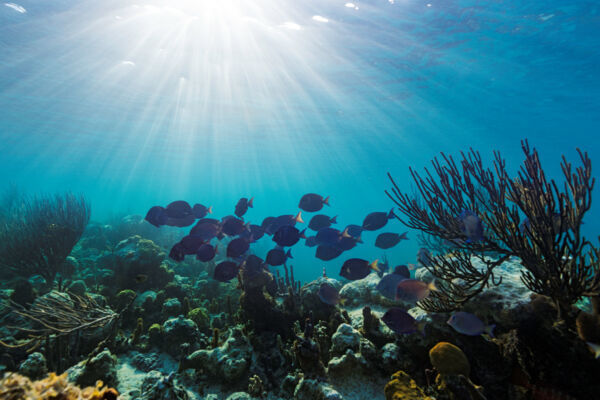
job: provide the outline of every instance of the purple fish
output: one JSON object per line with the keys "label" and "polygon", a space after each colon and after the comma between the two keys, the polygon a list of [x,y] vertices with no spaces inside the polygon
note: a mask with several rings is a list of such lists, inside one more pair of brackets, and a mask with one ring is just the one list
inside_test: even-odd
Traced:
{"label": "purple fish", "polygon": [[309,236],[311,237],[307,237],[305,241],[305,245],[308,247],[313,247],[318,245],[317,241],[316,240],[316,236]]}
{"label": "purple fish", "polygon": [[185,255],[191,255],[196,254],[199,248],[204,242],[202,239],[196,236],[186,236],[181,239],[180,243],[185,253]]}
{"label": "purple fish", "polygon": [[402,276],[405,278],[409,279],[410,277],[410,271],[407,265],[399,265],[395,267],[394,266],[393,274]]}
{"label": "purple fish", "polygon": [[213,246],[207,243],[200,246],[196,254],[196,258],[200,261],[205,262],[211,261],[215,256],[217,252],[217,246]]}
{"label": "purple fish", "polygon": [[323,198],[323,196],[313,193],[308,193],[308,194],[303,195],[299,203],[299,208],[305,211],[310,212],[314,212],[318,211],[322,209],[324,204],[329,206],[329,197]]}
{"label": "purple fish", "polygon": [[421,332],[424,336],[424,323],[417,322],[410,314],[399,308],[395,307],[390,309],[383,315],[382,320],[391,330],[397,334],[410,334],[416,332]]}
{"label": "purple fish", "polygon": [[243,220],[237,218],[233,216],[223,217],[222,232],[229,236],[235,236],[239,235],[246,230],[246,226]]}
{"label": "purple fish", "polygon": [[167,218],[166,212],[164,207],[159,206],[155,206],[150,208],[145,217],[145,220],[156,227],[159,227],[166,224]]}
{"label": "purple fish", "polygon": [[327,227],[329,228],[324,228],[318,231],[316,235],[316,240],[318,244],[323,245],[328,245],[333,246],[337,244],[340,240],[343,234],[338,230],[333,228]]}
{"label": "purple fish", "polygon": [[329,227],[337,222],[336,220],[337,216],[331,217],[323,214],[319,214],[312,217],[309,223],[308,228],[312,230],[317,232],[321,229]]}
{"label": "purple fish", "polygon": [[185,248],[180,242],[177,242],[171,249],[169,254],[169,258],[173,259],[175,261],[180,262],[184,260],[185,256],[186,253]]}
{"label": "purple fish", "polygon": [[392,208],[389,213],[383,212],[374,212],[367,215],[363,221],[362,227],[364,230],[373,231],[383,228],[387,224],[388,220],[394,218],[395,216]]}
{"label": "purple fish", "polygon": [[196,236],[201,238],[205,241],[209,241],[213,238],[218,236],[221,232],[221,226],[219,220],[205,218],[198,221],[194,227],[190,231],[190,236]]}
{"label": "purple fish", "polygon": [[304,234],[305,230],[301,231],[294,227],[289,225],[284,225],[277,230],[273,236],[272,240],[278,244],[279,246],[286,247],[292,246],[298,242],[301,238],[305,238]]}
{"label": "purple fish", "polygon": [[207,215],[212,213],[212,206],[206,207],[204,205],[200,204],[195,204],[192,208],[192,214],[193,214],[195,218],[199,219],[203,218]]}
{"label": "purple fish", "polygon": [[190,205],[185,201],[181,200],[179,201],[175,201],[169,204],[165,209],[167,216],[174,219],[180,219],[192,215],[192,209]]}
{"label": "purple fish", "polygon": [[333,259],[337,257],[343,253],[343,250],[339,249],[336,247],[331,246],[327,245],[319,245],[316,250],[315,256],[320,259],[324,261],[328,261]]}
{"label": "purple fish", "polygon": [[364,229],[363,230],[362,226],[351,224],[347,226],[344,231],[349,235],[356,238],[360,237],[361,234]]}
{"label": "purple fish", "polygon": [[434,282],[426,283],[422,281],[414,279],[406,279],[398,283],[396,294],[396,299],[405,301],[410,302],[416,302],[424,299],[429,296],[430,292],[437,289]]}
{"label": "purple fish", "polygon": [[338,290],[330,284],[324,281],[320,286],[318,293],[320,300],[324,303],[330,305],[335,305],[340,302],[340,298]]}
{"label": "purple fish", "polygon": [[237,203],[235,207],[235,211],[234,214],[240,218],[247,212],[248,208],[253,208],[253,198],[248,199],[246,198],[241,198]]}
{"label": "purple fish", "polygon": [[171,226],[174,227],[186,227],[192,225],[195,221],[195,217],[191,214],[186,216],[178,218],[168,217],[165,223],[165,225]]}
{"label": "purple fish", "polygon": [[291,253],[291,249],[288,249],[287,252],[282,248],[278,246],[267,253],[266,260],[266,264],[273,266],[278,266],[284,264],[288,258],[293,258]]}
{"label": "purple fish", "polygon": [[239,270],[239,266],[235,262],[229,261],[223,261],[216,266],[214,272],[213,276],[215,280],[222,282],[228,282],[232,279],[237,276]]}
{"label": "purple fish", "polygon": [[244,238],[235,238],[228,243],[227,250],[227,257],[234,258],[238,257],[244,254],[249,248],[250,243],[248,239]]}
{"label": "purple fish", "polygon": [[396,300],[396,292],[398,284],[407,277],[401,275],[392,273],[393,274],[388,274],[382,277],[375,288],[385,297],[391,300]]}
{"label": "purple fish", "polygon": [[352,280],[357,280],[365,278],[370,272],[372,270],[378,271],[377,265],[378,259],[370,263],[366,260],[357,258],[352,258],[345,261],[342,266],[340,273],[341,276],[347,279]]}
{"label": "purple fish", "polygon": [[393,247],[398,244],[402,240],[408,240],[407,235],[408,232],[405,232],[401,234],[393,233],[382,233],[378,235],[375,242],[375,246],[382,249],[388,249]]}
{"label": "purple fish", "polygon": [[467,243],[470,243],[482,241],[484,238],[483,234],[484,232],[483,225],[482,221],[478,215],[473,212],[469,210],[463,210],[459,217],[462,232],[467,236]]}
{"label": "purple fish", "polygon": [[476,336],[486,334],[493,338],[494,337],[493,332],[495,325],[486,325],[475,315],[467,312],[459,311],[461,312],[456,312],[448,319],[447,324],[451,326],[456,331],[462,334],[473,336]]}

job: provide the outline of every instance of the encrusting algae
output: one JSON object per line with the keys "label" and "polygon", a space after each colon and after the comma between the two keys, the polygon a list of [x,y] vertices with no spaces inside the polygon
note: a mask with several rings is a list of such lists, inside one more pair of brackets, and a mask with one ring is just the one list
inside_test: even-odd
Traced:
{"label": "encrusting algae", "polygon": [[96,387],[87,387],[82,389],[67,381],[67,372],[60,375],[51,372],[45,379],[33,381],[26,377],[16,373],[7,373],[0,381],[0,399],[5,400],[117,400],[119,396],[118,392],[112,388],[104,387],[103,381],[97,381]]}

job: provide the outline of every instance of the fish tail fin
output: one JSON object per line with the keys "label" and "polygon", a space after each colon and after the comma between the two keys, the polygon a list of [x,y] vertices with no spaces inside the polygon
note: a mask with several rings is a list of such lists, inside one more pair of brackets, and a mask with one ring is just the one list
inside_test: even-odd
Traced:
{"label": "fish tail fin", "polygon": [[286,253],[286,257],[292,259],[293,259],[293,257],[291,253],[291,249],[288,249]]}
{"label": "fish tail fin", "polygon": [[408,232],[403,232],[405,233],[401,234],[400,238],[402,239],[400,240],[409,240],[409,238],[407,236]]}
{"label": "fish tail fin", "polygon": [[304,223],[304,222],[302,218],[301,212],[300,210],[294,219],[296,222],[300,223]]}
{"label": "fish tail fin", "polygon": [[329,206],[330,204],[329,205],[329,200],[330,196],[327,196],[323,201],[324,204]]}
{"label": "fish tail fin", "polygon": [[374,260],[370,265],[370,268],[378,272],[380,272],[380,271],[378,267],[378,259]]}
{"label": "fish tail fin", "polygon": [[492,324],[485,326],[484,331],[489,337],[494,338],[495,338],[494,334],[493,332],[496,326],[495,324]]}
{"label": "fish tail fin", "polygon": [[394,211],[393,207],[389,212],[387,216],[388,219],[392,219],[392,218],[396,217]]}
{"label": "fish tail fin", "polygon": [[586,342],[592,352],[593,352],[596,359],[600,358],[600,345],[590,342]]}
{"label": "fish tail fin", "polygon": [[304,229],[300,232],[300,238],[302,238],[306,239],[306,234],[305,236],[306,230],[306,228]]}
{"label": "fish tail fin", "polygon": [[356,240],[357,243],[363,243],[363,241],[360,235]]}
{"label": "fish tail fin", "polygon": [[348,299],[344,297],[345,298],[340,298],[339,303],[339,304],[343,306],[346,305],[347,301],[348,303]]}
{"label": "fish tail fin", "polygon": [[342,237],[349,238],[347,237],[351,237],[348,232],[348,231],[347,227],[342,233]]}
{"label": "fish tail fin", "polygon": [[331,218],[330,219],[330,223],[332,224],[336,224],[337,222],[337,215]]}
{"label": "fish tail fin", "polygon": [[209,214],[212,214],[213,213],[213,209],[212,206],[209,206],[207,210],[208,215]]}
{"label": "fish tail fin", "polygon": [[247,207],[253,208],[253,203],[254,197],[251,197],[247,204],[249,206]]}
{"label": "fish tail fin", "polygon": [[435,283],[435,280],[431,281],[428,285],[428,289],[431,291],[437,291],[439,290]]}

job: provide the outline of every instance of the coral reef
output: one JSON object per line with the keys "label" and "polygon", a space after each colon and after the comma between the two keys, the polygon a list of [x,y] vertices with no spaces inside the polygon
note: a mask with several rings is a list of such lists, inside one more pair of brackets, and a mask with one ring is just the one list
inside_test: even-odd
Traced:
{"label": "coral reef", "polygon": [[94,387],[87,387],[82,389],[68,382],[66,374],[58,375],[51,373],[45,378],[41,380],[33,381],[26,377],[13,373],[7,373],[0,381],[0,398],[7,400],[83,400],[118,400],[118,393],[115,389],[107,387],[99,380]]}
{"label": "coral reef", "polygon": [[392,375],[392,379],[387,383],[384,389],[385,399],[388,400],[434,400],[430,397],[426,396],[424,392],[409,375],[402,371],[398,371]]}

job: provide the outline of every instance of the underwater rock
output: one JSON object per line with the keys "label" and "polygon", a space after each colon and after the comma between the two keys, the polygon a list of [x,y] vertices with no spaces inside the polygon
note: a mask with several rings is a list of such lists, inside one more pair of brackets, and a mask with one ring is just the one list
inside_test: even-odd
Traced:
{"label": "underwater rock", "polygon": [[[206,333],[209,331],[210,325],[209,326],[210,319],[206,309],[202,307],[198,307],[193,309],[188,312],[187,318],[191,319],[197,326],[200,331]],[[220,327],[215,327],[220,329],[224,327],[222,326]]]}
{"label": "underwater rock", "polygon": [[188,400],[190,397],[185,389],[177,384],[174,373],[166,375],[156,370],[148,372],[144,378],[141,388],[141,400]]}
{"label": "underwater rock", "polygon": [[88,289],[86,283],[82,280],[76,280],[71,283],[67,288],[68,291],[76,295],[80,296],[84,296]]}
{"label": "underwater rock", "polygon": [[371,273],[363,279],[353,281],[344,285],[340,291],[340,298],[345,299],[345,306],[357,306],[366,304],[370,304],[386,306],[396,306],[400,305],[406,307],[410,307],[410,304],[399,301],[390,300],[381,294],[377,288],[380,278],[376,273]]}
{"label": "underwater rock", "polygon": [[248,370],[252,356],[252,348],[248,339],[243,332],[241,326],[233,327],[229,336],[223,345],[209,350],[197,350],[182,361],[182,369],[195,368],[193,369],[202,370],[207,374],[218,379],[222,379],[227,382],[234,382],[241,378]]}
{"label": "underwater rock", "polygon": [[368,368],[368,363],[360,353],[356,353],[349,349],[341,356],[332,358],[327,365],[327,374],[331,377],[341,377],[366,371]]}
{"label": "underwater rock", "polygon": [[117,377],[116,366],[117,362],[116,357],[107,349],[105,349],[89,360],[89,362],[83,361],[72,367],[67,370],[69,380],[81,386],[90,386],[95,385],[98,380],[100,380],[110,386],[117,386]]}
{"label": "underwater rock", "polygon": [[334,389],[327,383],[314,379],[301,378],[294,391],[293,398],[295,400],[343,400],[342,395]]}
{"label": "underwater rock", "polygon": [[29,355],[26,360],[23,361],[19,367],[19,373],[33,380],[41,379],[46,376],[48,372],[47,367],[46,360],[43,354],[39,352],[34,352]]}
{"label": "underwater rock", "polygon": [[424,392],[409,375],[402,371],[398,371],[392,375],[391,380],[386,385],[384,389],[385,399],[388,400],[434,400],[430,397],[426,396]]}
{"label": "underwater rock", "polygon": [[332,336],[331,340],[332,344],[331,346],[330,353],[334,355],[340,355],[345,353],[347,349],[349,349],[355,352],[358,352],[360,347],[361,337],[360,333],[348,324],[345,323],[338,326],[337,330]]}
{"label": "underwater rock", "polygon": [[251,400],[255,397],[246,392],[236,392],[234,393],[233,393],[226,398],[226,400]]}
{"label": "underwater rock", "polygon": [[162,307],[162,312],[166,317],[170,317],[177,316],[181,313],[182,309],[182,305],[178,298],[169,298],[164,301]]}
{"label": "underwater rock", "polygon": [[446,342],[438,342],[429,352],[429,356],[431,363],[438,373],[444,375],[463,375],[468,378],[470,372],[470,365],[466,356],[462,350],[453,344]]}
{"label": "underwater rock", "polygon": [[143,353],[133,352],[133,356],[131,358],[131,364],[141,371],[148,372],[157,369],[158,365],[159,365],[160,361],[159,355],[155,353]]}
{"label": "underwater rock", "polygon": [[381,348],[380,353],[380,361],[379,366],[386,372],[391,374],[395,371],[402,370],[406,370],[410,371],[414,370],[414,363],[410,357],[402,357],[402,350],[398,344],[394,343],[387,343]]}
{"label": "underwater rock", "polygon": [[[133,308],[141,308],[147,311],[148,308],[152,308],[153,303],[157,300],[157,292],[149,290],[138,295],[133,302]],[[124,291],[123,291],[118,294],[118,297]]]}
{"label": "underwater rock", "polygon": [[302,311],[303,315],[309,312],[313,312],[313,320],[317,321],[321,320],[325,321],[329,320],[330,316],[336,308],[335,306],[324,303],[319,297],[318,292],[322,283],[327,283],[334,287],[336,290],[340,290],[343,286],[342,282],[331,278],[319,277],[319,278],[306,284],[301,287],[299,294]]}
{"label": "underwater rock", "polygon": [[[115,262],[112,266],[114,273],[114,277],[104,283],[115,291],[134,288],[138,290],[157,289],[164,288],[168,283],[172,281],[174,275],[163,262],[165,258],[165,254],[160,247],[150,240],[142,238],[136,235],[122,241],[117,244],[114,251]],[[144,281],[138,280],[141,276],[145,277]]]}
{"label": "underwater rock", "polygon": [[182,315],[178,317],[169,319],[163,323],[162,330],[165,345],[164,347],[167,352],[172,355],[178,355],[179,351],[179,346],[184,343],[194,344],[198,339],[199,333],[196,325],[192,320],[184,318]]}

